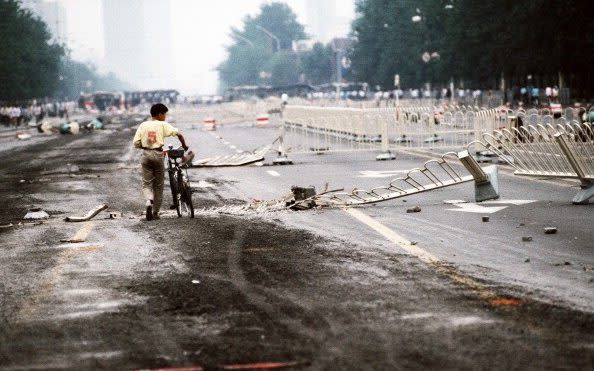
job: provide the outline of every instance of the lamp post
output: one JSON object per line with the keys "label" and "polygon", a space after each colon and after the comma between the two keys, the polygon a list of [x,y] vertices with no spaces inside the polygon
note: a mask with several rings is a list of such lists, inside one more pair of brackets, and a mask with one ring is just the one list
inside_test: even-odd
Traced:
{"label": "lamp post", "polygon": [[233,37],[236,37],[248,43],[252,48],[255,47],[255,46],[252,41],[236,33],[236,34],[233,35]]}
{"label": "lamp post", "polygon": [[280,45],[280,41],[278,37],[276,36],[271,32],[265,28],[257,24],[254,26],[259,29],[275,40],[276,44],[276,50],[277,52],[281,50]]}

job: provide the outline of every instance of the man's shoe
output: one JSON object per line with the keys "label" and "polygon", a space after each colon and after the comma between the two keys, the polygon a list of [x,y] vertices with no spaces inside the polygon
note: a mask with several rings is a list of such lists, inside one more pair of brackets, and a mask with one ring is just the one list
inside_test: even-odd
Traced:
{"label": "man's shoe", "polygon": [[153,220],[160,220],[160,217],[158,213],[154,214],[153,215]]}
{"label": "man's shoe", "polygon": [[152,205],[150,205],[146,207],[146,220],[149,221],[153,220],[153,212]]}

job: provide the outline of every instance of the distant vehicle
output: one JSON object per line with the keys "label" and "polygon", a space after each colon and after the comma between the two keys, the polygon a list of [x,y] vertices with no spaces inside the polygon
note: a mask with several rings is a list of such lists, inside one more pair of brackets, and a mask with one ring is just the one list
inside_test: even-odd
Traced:
{"label": "distant vehicle", "polygon": [[82,104],[83,108],[89,111],[96,110],[101,112],[109,110],[113,108],[119,109],[124,106],[125,102],[125,97],[123,93],[117,92],[106,92],[100,91],[89,94],[83,95],[79,99],[79,105]]}

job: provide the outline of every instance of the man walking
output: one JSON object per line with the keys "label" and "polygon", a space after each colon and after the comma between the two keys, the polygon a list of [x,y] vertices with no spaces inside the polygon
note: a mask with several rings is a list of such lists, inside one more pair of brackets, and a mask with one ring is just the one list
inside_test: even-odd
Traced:
{"label": "man walking", "polygon": [[165,168],[163,158],[164,137],[177,136],[185,151],[189,150],[180,131],[165,121],[168,109],[164,104],[158,103],[152,106],[150,110],[152,120],[141,123],[135,134],[133,141],[134,147],[143,150],[141,160],[143,183],[143,194],[146,200],[146,220],[159,219],[159,211],[161,206],[162,200]]}

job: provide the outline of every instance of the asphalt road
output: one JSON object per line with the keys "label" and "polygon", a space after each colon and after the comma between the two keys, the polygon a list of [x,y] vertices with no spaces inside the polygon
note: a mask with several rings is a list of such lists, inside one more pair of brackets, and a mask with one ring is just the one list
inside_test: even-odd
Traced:
{"label": "asphalt road", "polygon": [[[0,192],[4,204],[0,218],[0,369],[129,369],[188,368],[222,369],[238,365],[292,367],[300,369],[590,369],[594,363],[594,262],[591,206],[574,206],[569,202],[577,189],[567,182],[535,181],[514,177],[500,169],[501,203],[473,205],[473,184],[467,183],[360,208],[289,211],[279,206],[293,185],[352,189],[379,186],[428,160],[408,153],[388,162],[375,162],[375,151],[290,155],[294,166],[266,166],[276,156],[270,152],[263,166],[189,169],[197,211],[195,219],[179,219],[167,210],[160,221],[144,222],[136,151],[130,147],[134,122],[108,125],[107,130],[73,136],[34,137],[15,146],[12,138],[0,139],[4,162],[0,171]],[[276,128],[256,128],[249,122],[221,127],[215,132],[204,132],[193,115],[173,115],[199,158],[250,150],[271,143],[278,134]],[[65,215],[81,215],[102,202],[110,207],[88,223],[64,223]],[[50,219],[38,224],[21,220],[33,205],[48,211]],[[557,235],[544,235],[543,227],[558,227]],[[415,205],[422,209],[417,214],[405,211]],[[453,205],[445,200],[464,200]],[[60,242],[75,238],[83,242]]]}

